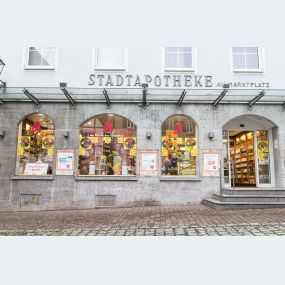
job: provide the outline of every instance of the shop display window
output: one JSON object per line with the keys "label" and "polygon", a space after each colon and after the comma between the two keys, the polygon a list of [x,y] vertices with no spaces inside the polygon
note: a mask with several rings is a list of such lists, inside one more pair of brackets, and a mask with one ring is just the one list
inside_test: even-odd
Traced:
{"label": "shop display window", "polygon": [[19,124],[18,135],[17,153],[16,170],[17,175],[53,175],[54,147],[54,124],[52,120],[46,115],[42,114],[33,114],[24,118],[24,120]]}
{"label": "shop display window", "polygon": [[79,149],[79,156],[78,175],[109,175],[132,176],[136,175],[136,126],[129,120],[119,115],[107,114],[102,114],[94,117],[83,123],[80,128]]}
{"label": "shop display window", "polygon": [[177,176],[197,176],[197,166],[198,148],[197,129],[196,125],[192,119],[184,115],[176,115],[169,118],[163,123],[162,128],[162,146],[161,150],[162,158],[162,175]]}

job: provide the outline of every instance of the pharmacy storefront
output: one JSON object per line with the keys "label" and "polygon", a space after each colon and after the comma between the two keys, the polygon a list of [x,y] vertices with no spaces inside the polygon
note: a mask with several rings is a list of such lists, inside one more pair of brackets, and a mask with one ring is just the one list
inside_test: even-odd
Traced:
{"label": "pharmacy storefront", "polygon": [[[284,187],[285,115],[284,108],[285,94],[284,90],[228,88],[231,86],[214,89],[212,85],[207,88],[191,89],[184,86],[168,87],[150,87],[147,83],[137,87],[101,86],[85,88],[70,88],[66,86],[59,88],[6,88],[5,93],[1,94],[0,127],[0,172],[1,208],[25,209],[90,208],[104,206],[173,205],[198,204],[223,188],[250,188],[259,189]],[[204,84],[211,84],[210,78],[204,78]]]}

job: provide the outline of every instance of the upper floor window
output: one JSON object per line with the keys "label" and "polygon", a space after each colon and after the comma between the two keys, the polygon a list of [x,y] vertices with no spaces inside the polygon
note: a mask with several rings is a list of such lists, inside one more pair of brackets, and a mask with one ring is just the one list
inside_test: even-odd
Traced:
{"label": "upper floor window", "polygon": [[194,49],[191,47],[165,47],[163,50],[162,56],[163,64],[163,70],[166,71],[194,71],[195,69],[194,58],[195,60],[194,53]]}
{"label": "upper floor window", "polygon": [[262,49],[258,47],[232,47],[232,57],[233,71],[238,72],[263,72],[263,66]]}
{"label": "upper floor window", "polygon": [[94,55],[95,61],[94,66],[95,70],[127,70],[127,48],[110,48],[98,47],[94,49]]}
{"label": "upper floor window", "polygon": [[56,61],[57,49],[54,47],[28,47],[26,51],[25,65],[25,69],[55,69],[56,65]]}

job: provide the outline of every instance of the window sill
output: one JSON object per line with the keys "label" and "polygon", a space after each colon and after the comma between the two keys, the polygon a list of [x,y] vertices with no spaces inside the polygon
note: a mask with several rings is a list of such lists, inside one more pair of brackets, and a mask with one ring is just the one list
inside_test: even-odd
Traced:
{"label": "window sill", "polygon": [[55,67],[53,66],[27,66],[23,68],[26,70],[55,70]]}
{"label": "window sill", "polygon": [[121,67],[95,67],[94,70],[97,71],[127,71],[127,67],[123,66]]}
{"label": "window sill", "polygon": [[11,180],[52,180],[55,178],[52,176],[39,176],[23,175],[15,175],[11,177]]}
{"label": "window sill", "polygon": [[233,69],[233,72],[236,73],[264,73],[264,70],[260,69]]}
{"label": "window sill", "polygon": [[193,68],[164,68],[164,72],[195,72],[195,69]]}
{"label": "window sill", "polygon": [[80,181],[136,181],[138,180],[137,176],[107,176],[109,175],[101,176],[92,176],[86,175],[88,176],[81,175],[83,176],[75,176],[75,180]]}
{"label": "window sill", "polygon": [[160,179],[160,181],[200,181],[202,180],[201,177],[195,176],[191,177],[187,176],[183,177],[183,176],[178,177],[174,176],[161,176]]}

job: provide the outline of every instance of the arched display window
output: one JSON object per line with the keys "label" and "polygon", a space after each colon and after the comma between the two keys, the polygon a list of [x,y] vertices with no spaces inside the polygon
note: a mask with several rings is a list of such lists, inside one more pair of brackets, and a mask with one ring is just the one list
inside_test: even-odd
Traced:
{"label": "arched display window", "polygon": [[194,121],[190,117],[183,115],[175,115],[168,118],[163,122],[162,127],[162,145],[161,149],[162,159],[162,175],[173,176],[197,176],[197,166],[198,148],[197,127]]}
{"label": "arched display window", "polygon": [[48,115],[36,113],[25,117],[19,125],[18,132],[17,157],[16,164],[16,175],[53,175],[54,151],[54,124],[52,120]]}
{"label": "arched display window", "polygon": [[79,154],[78,175],[122,175],[120,176],[136,175],[136,126],[128,119],[118,115],[112,114],[103,114],[94,117],[84,122],[80,127]]}

